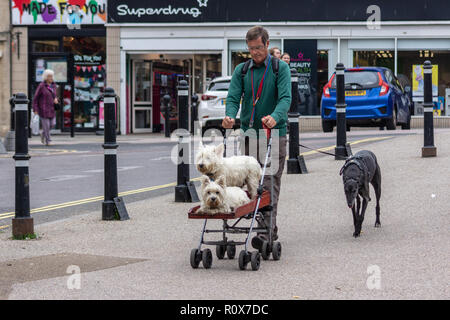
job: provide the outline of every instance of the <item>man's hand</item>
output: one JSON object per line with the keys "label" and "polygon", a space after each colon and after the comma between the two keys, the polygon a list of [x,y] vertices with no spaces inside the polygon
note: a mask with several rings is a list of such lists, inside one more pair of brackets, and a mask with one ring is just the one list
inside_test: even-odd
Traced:
{"label": "man's hand", "polygon": [[54,104],[58,104],[59,102],[58,98],[55,98],[54,100]]}
{"label": "man's hand", "polygon": [[231,129],[233,128],[235,123],[235,119],[229,118],[231,117],[226,116],[223,120],[222,123],[222,127],[226,129]]}
{"label": "man's hand", "polygon": [[270,129],[271,129],[276,126],[277,123],[274,119],[274,118],[269,115],[267,115],[261,119],[262,123],[268,127]]}

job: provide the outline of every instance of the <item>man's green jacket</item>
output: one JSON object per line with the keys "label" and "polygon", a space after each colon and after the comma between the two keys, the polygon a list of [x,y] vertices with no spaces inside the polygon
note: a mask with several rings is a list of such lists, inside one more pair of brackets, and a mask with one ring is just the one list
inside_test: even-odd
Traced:
{"label": "man's green jacket", "polygon": [[[238,64],[233,73],[226,102],[226,116],[235,119],[240,107],[241,98],[243,91],[242,109],[240,115],[241,128],[245,131],[249,128],[250,120],[253,108],[252,89],[252,72],[253,74],[253,87],[255,99],[257,94],[258,88],[267,66],[268,66],[262,90],[261,96],[255,106],[253,128],[258,131],[263,128],[261,120],[264,116],[271,115],[277,123],[274,129],[279,129],[279,136],[286,136],[287,115],[291,102],[291,87],[290,70],[287,64],[280,59],[279,64],[278,78],[277,82],[272,66],[267,64],[272,62],[272,58],[269,54],[262,65],[256,66],[252,60],[242,82],[242,69],[245,63]],[[243,90],[242,83],[243,83],[245,90]]]}

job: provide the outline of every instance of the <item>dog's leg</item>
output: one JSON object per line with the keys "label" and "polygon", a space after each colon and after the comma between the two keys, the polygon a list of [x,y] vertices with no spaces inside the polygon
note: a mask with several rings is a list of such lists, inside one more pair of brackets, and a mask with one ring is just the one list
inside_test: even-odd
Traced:
{"label": "dog's leg", "polygon": [[376,196],[376,221],[374,227],[381,227],[380,216],[380,207],[379,203],[381,195],[381,173],[379,167],[377,163],[377,168],[374,176],[371,183],[374,188]]}
{"label": "dog's leg", "polygon": [[360,232],[360,228],[358,226],[358,218],[360,207],[360,199],[358,194],[356,197],[356,199],[357,205],[352,207],[353,220],[354,224],[355,231],[354,231],[353,235],[355,238],[359,236]]}
{"label": "dog's leg", "polygon": [[358,218],[358,230],[360,234],[362,226],[362,225],[364,218],[365,212],[367,208],[368,202],[369,201],[364,198],[363,198],[361,211]]}
{"label": "dog's leg", "polygon": [[355,231],[353,235],[355,237],[356,237],[360,236],[362,225],[364,219],[364,215],[367,208],[368,202],[364,197],[363,199],[361,208],[360,206],[361,202],[360,197],[361,196],[357,195],[357,208],[354,212],[354,219]]}
{"label": "dog's leg", "polygon": [[361,206],[361,201],[359,196],[358,194],[356,199],[357,203],[357,207],[356,212],[358,216],[360,214]]}

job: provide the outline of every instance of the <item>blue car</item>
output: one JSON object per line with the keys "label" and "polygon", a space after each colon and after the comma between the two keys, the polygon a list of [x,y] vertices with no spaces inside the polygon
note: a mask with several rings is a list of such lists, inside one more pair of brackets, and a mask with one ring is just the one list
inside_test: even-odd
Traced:
{"label": "blue car", "polygon": [[[344,74],[345,82],[346,118],[347,128],[354,126],[367,126],[382,127],[386,126],[387,130],[395,130],[397,125],[401,125],[402,129],[410,129],[411,111],[413,105],[409,94],[404,89],[398,80],[390,69],[382,67],[359,67],[346,69]],[[322,127],[324,132],[332,132],[336,122],[336,79],[335,72],[323,89],[321,104],[321,109]]]}

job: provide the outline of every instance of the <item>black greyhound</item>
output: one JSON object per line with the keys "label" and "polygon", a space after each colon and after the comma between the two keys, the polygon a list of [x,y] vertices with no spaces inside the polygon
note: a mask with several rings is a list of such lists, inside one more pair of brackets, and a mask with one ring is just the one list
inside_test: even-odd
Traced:
{"label": "black greyhound", "polygon": [[[371,200],[369,194],[369,183],[371,183],[375,191],[376,197],[376,218],[375,227],[380,227],[380,207],[379,202],[381,194],[381,175],[380,168],[377,162],[376,156],[371,151],[363,150],[358,152],[353,156],[347,159],[340,172],[343,177],[344,189],[346,195],[348,206],[352,209],[355,231],[353,234],[354,238],[360,235],[362,223],[364,219],[364,215],[369,201]],[[363,198],[362,207],[361,206],[360,196]],[[358,206],[355,209],[355,199]]]}

